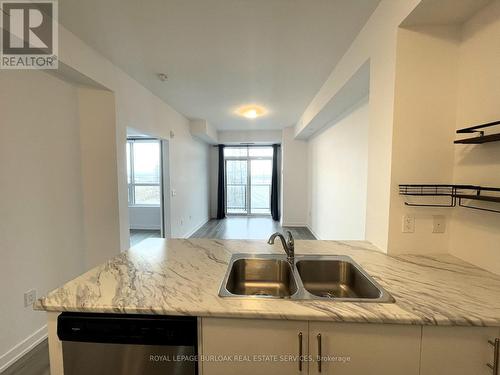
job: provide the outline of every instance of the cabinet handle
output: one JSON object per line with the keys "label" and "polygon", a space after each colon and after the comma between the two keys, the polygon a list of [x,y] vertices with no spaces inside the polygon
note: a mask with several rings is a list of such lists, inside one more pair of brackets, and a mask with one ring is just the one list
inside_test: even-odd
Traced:
{"label": "cabinet handle", "polygon": [[318,364],[318,372],[321,373],[322,369],[322,344],[321,335],[322,334],[318,333],[317,338],[318,352],[318,356],[317,360]]}
{"label": "cabinet handle", "polygon": [[299,332],[298,336],[299,344],[299,362],[298,364],[299,368],[299,372],[302,372],[302,368],[303,362],[302,364],[303,358],[303,336],[302,332]]}
{"label": "cabinet handle", "polygon": [[493,346],[494,350],[494,355],[493,364],[487,363],[487,365],[492,371],[493,375],[498,375],[499,363],[499,359],[500,339],[498,338],[497,338],[493,341],[488,339],[488,343]]}

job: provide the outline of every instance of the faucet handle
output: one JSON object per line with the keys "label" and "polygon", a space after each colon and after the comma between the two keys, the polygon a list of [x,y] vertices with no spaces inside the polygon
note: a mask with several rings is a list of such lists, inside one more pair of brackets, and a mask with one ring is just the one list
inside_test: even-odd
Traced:
{"label": "faucet handle", "polygon": [[287,242],[290,248],[291,247],[293,250],[294,246],[294,239],[291,232],[289,231],[287,231]]}

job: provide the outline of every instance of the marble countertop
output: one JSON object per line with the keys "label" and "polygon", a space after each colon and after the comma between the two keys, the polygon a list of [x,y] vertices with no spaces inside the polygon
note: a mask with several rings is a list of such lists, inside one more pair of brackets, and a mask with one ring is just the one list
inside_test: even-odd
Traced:
{"label": "marble countertop", "polygon": [[218,298],[218,292],[232,253],[283,253],[279,240],[273,247],[264,241],[191,239],[177,240],[149,239],[71,281],[37,301],[34,309],[52,311],[137,313],[172,315],[186,315],[208,317],[232,317],[349,322],[383,323],[429,325],[500,326],[500,277],[464,262],[452,256],[443,254],[425,256],[413,255],[387,256],[365,241],[296,241],[296,254],[333,254],[350,256],[359,264],[396,299],[396,303],[389,304],[324,301],[301,301],[241,298]]}

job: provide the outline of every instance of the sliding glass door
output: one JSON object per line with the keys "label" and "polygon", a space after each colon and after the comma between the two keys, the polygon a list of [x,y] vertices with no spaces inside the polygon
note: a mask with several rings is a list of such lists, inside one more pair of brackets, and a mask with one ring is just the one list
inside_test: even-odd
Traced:
{"label": "sliding glass door", "polygon": [[231,148],[225,149],[226,185],[226,213],[230,215],[252,215],[250,214],[270,215],[271,180],[272,176],[272,147],[240,148]]}
{"label": "sliding glass door", "polygon": [[271,184],[272,172],[272,159],[266,159],[264,160],[250,160],[250,208],[252,214],[265,214],[270,215]]}
{"label": "sliding glass door", "polygon": [[248,164],[246,160],[235,160],[229,159],[225,161],[226,165],[226,205],[228,214],[249,214],[248,197]]}

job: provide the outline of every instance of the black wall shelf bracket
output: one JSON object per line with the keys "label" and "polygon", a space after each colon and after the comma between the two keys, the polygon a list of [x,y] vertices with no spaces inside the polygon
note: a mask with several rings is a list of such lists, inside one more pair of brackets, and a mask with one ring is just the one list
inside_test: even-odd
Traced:
{"label": "black wall shelf bracket", "polygon": [[[496,213],[500,213],[500,209],[495,209],[480,207],[466,202],[473,201],[491,202],[500,204],[500,188],[488,187],[484,187],[473,185],[450,185],[428,184],[401,184],[399,187],[399,194],[406,196],[431,197],[449,197],[449,204],[443,204],[411,203],[405,201],[405,205],[415,207],[429,207],[446,208],[459,206],[461,207]],[[490,195],[481,194],[486,192]]]}
{"label": "black wall shelf bracket", "polygon": [[463,134],[465,133],[470,134],[476,133],[479,135],[474,137],[456,140],[453,142],[456,144],[479,144],[491,142],[500,141],[500,133],[490,134],[486,135],[483,129],[491,127],[500,125],[500,121],[495,121],[493,122],[487,123],[466,128],[457,130],[456,133],[459,134]]}

